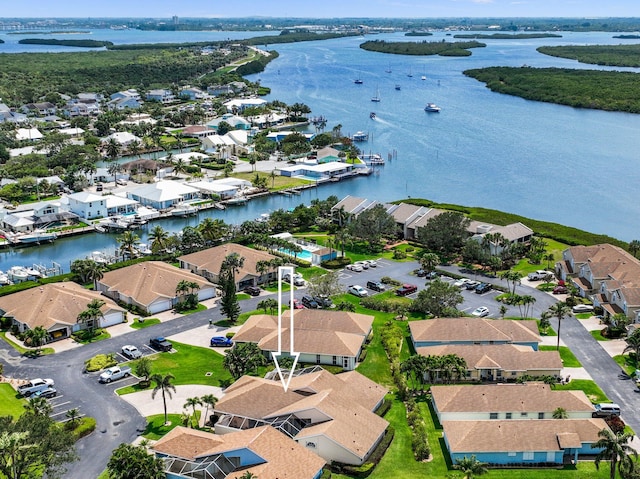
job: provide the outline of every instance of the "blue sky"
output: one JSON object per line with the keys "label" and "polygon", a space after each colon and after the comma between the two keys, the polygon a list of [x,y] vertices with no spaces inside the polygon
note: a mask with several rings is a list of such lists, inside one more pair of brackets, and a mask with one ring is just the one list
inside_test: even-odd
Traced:
{"label": "blue sky", "polygon": [[181,2],[173,0],[117,0],[101,1],[79,0],[2,0],[1,17],[145,17],[166,18],[176,15],[180,17],[239,17],[256,16],[279,17],[396,17],[412,18],[448,17],[640,17],[640,1],[636,0],[341,0],[325,0],[321,2],[297,0],[186,0]]}

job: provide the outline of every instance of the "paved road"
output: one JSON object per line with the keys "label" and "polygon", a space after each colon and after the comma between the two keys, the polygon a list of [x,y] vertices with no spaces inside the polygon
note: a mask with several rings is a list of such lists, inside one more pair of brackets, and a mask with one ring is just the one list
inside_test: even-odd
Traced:
{"label": "paved road", "polygon": [[[5,372],[6,376],[23,378],[44,377],[53,377],[61,394],[55,403],[79,408],[81,414],[93,417],[97,420],[97,431],[77,443],[77,450],[81,459],[69,465],[65,479],[84,479],[98,476],[104,469],[113,449],[123,442],[132,442],[146,426],[146,420],[135,409],[112,392],[120,384],[103,385],[98,383],[96,374],[82,373],[84,361],[97,354],[119,351],[121,346],[127,343],[142,345],[147,344],[149,337],[159,335],[169,336],[208,324],[210,319],[216,321],[222,318],[219,307],[161,323],[150,328],[130,332],[124,337],[120,336],[56,354],[33,359],[22,357],[5,342],[0,342],[0,357],[6,365]],[[619,378],[620,368],[579,322],[571,315],[562,322],[562,340],[569,346],[585,368],[610,398],[621,406],[624,420],[636,431],[640,431],[640,420],[628,413],[636,410],[640,404],[640,396],[631,380]],[[413,262],[400,263],[382,260],[377,267],[358,273],[344,271],[340,273],[340,281],[345,287],[351,284],[366,285],[367,280],[378,280],[385,275],[398,280],[418,285],[421,290],[427,282],[411,273],[418,265]],[[522,285],[516,289],[519,294],[530,294],[536,298],[531,316],[537,316],[555,302],[555,298],[534,288]],[[497,305],[493,300],[495,292],[477,295],[470,291],[462,291],[466,301],[462,309],[471,310],[480,305],[489,306],[496,317]],[[263,296],[242,301],[242,310],[254,310]],[[505,286],[504,282],[498,278],[470,277]],[[461,273],[457,267],[445,267],[452,273]],[[300,298],[305,290],[297,290],[296,297]]]}

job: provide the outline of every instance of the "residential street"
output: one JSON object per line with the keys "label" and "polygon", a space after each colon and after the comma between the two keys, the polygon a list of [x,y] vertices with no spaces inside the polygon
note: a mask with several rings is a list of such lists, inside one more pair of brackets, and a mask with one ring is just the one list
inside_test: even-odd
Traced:
{"label": "residential street", "polygon": [[[136,409],[113,392],[122,383],[98,384],[97,373],[83,374],[83,362],[96,354],[118,352],[124,344],[147,345],[150,337],[161,335],[165,337],[208,325],[210,319],[216,321],[223,318],[217,307],[191,315],[168,320],[146,329],[132,330],[125,335],[34,359],[23,357],[4,342],[0,342],[0,357],[5,364],[5,376],[17,378],[54,378],[59,395],[53,402],[54,412],[64,419],[64,411],[77,406],[82,415],[94,417],[97,422],[96,432],[76,443],[80,461],[70,464],[68,473],[64,477],[70,479],[84,479],[97,476],[104,470],[113,449],[123,442],[132,442],[145,427],[146,422]],[[574,353],[586,370],[612,400],[621,406],[623,419],[636,431],[640,431],[640,421],[633,413],[640,404],[640,398],[633,380],[620,378],[620,368],[577,319],[570,315],[562,323],[561,339]],[[365,285],[368,280],[379,280],[383,275],[418,285],[421,290],[426,282],[411,273],[418,265],[414,262],[400,263],[382,260],[377,267],[358,273],[344,271],[340,273],[340,282],[346,287],[351,284]],[[498,304],[494,301],[495,291],[480,295],[464,290],[465,304],[460,307],[466,311],[479,305],[490,307],[492,317],[497,317]],[[531,315],[537,317],[556,301],[554,297],[529,286],[519,285],[516,292],[533,295],[536,299]],[[243,311],[253,310],[265,296],[265,292],[260,296],[241,301]],[[505,285],[501,279],[478,277],[483,281]],[[458,267],[445,267],[450,272],[460,274]],[[304,289],[296,291],[296,297],[300,298],[305,293]],[[552,326],[557,330],[555,319]]]}

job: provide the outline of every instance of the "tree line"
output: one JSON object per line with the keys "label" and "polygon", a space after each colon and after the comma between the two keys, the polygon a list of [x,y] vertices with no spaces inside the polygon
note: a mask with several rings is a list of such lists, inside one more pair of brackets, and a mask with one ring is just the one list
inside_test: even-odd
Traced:
{"label": "tree line", "polygon": [[622,45],[618,45],[577,45],[555,46],[544,46],[537,48],[537,52],[552,56],[577,60],[582,63],[586,63],[609,66],[640,67],[640,44]]}
{"label": "tree line", "polygon": [[360,46],[363,50],[385,53],[405,55],[428,55],[451,56],[470,56],[471,52],[467,49],[482,47],[487,45],[476,41],[462,42],[448,42],[444,41],[438,42],[387,42],[382,40],[364,42]]}

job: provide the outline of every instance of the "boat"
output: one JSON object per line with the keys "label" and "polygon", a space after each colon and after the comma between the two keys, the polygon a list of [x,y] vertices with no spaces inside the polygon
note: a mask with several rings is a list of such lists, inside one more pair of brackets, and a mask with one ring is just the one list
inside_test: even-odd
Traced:
{"label": "boat", "polygon": [[398,84],[395,85],[395,90],[399,90],[397,91],[401,90],[401,86]]}
{"label": "boat", "polygon": [[14,282],[18,282],[25,281],[29,278],[29,274],[26,268],[19,266],[13,266],[7,271],[7,275],[10,280]]}
{"label": "boat", "polygon": [[376,153],[370,153],[368,154],[363,154],[359,155],[359,158],[367,165],[382,165],[386,164],[384,159],[380,154]]}
{"label": "boat", "polygon": [[37,229],[32,232],[23,234],[17,236],[16,239],[19,243],[26,244],[46,242],[52,242],[57,238],[57,234],[54,232],[48,232],[44,230],[39,230]]}
{"label": "boat", "polygon": [[106,254],[102,252],[98,251],[93,251],[87,258],[99,264],[105,265],[110,263],[110,262]]}
{"label": "boat", "polygon": [[363,131],[359,131],[352,135],[352,141],[357,142],[362,142],[367,141],[369,136],[368,133],[362,132]]}
{"label": "boat", "polygon": [[376,119],[376,114],[375,112],[371,112],[370,114],[370,118],[374,120]]}
{"label": "boat", "polygon": [[421,80],[425,80],[428,78],[424,75],[422,75],[421,78]]}
{"label": "boat", "polygon": [[363,80],[359,78],[357,79],[355,79],[354,82],[356,84],[363,84]]}
{"label": "boat", "polygon": [[215,209],[221,210],[225,210],[226,208],[227,207],[223,204],[218,202],[213,203],[213,205]]}
{"label": "boat", "polygon": [[387,73],[392,73],[392,71],[390,63],[389,64],[388,68],[384,71]]}
{"label": "boat", "polygon": [[177,216],[182,217],[191,216],[197,214],[198,210],[197,206],[192,205],[185,203],[180,203],[173,208],[171,212],[172,216]]}
{"label": "boat", "polygon": [[138,243],[134,245],[134,247],[138,252],[144,256],[148,256],[153,254],[152,250],[144,243]]}
{"label": "boat", "polygon": [[412,71],[411,68],[411,66],[407,75],[409,77],[413,77]]}
{"label": "boat", "polygon": [[374,95],[371,99],[372,102],[378,102],[382,101],[380,99],[379,90],[377,87],[376,91],[375,96]]}
{"label": "boat", "polygon": [[441,108],[435,104],[433,103],[427,103],[427,104],[424,109],[427,112],[440,112],[441,110]]}
{"label": "boat", "polygon": [[6,285],[10,283],[10,281],[7,274],[1,271],[0,272],[0,285]]}
{"label": "boat", "polygon": [[247,202],[247,198],[243,196],[238,196],[232,198],[228,200],[226,200],[226,203],[230,205],[239,205],[244,204]]}

